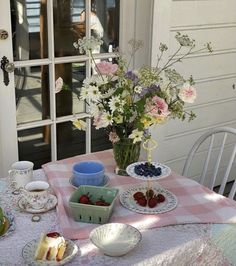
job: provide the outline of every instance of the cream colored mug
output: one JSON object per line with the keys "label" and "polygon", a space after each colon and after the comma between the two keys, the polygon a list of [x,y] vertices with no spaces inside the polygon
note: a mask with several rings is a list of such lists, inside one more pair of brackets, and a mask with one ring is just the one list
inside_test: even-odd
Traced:
{"label": "cream colored mug", "polygon": [[11,170],[9,170],[10,182],[12,188],[16,190],[20,188],[24,188],[26,184],[32,181],[33,175],[33,169],[34,165],[32,162],[28,161],[20,161],[13,163],[11,166]]}

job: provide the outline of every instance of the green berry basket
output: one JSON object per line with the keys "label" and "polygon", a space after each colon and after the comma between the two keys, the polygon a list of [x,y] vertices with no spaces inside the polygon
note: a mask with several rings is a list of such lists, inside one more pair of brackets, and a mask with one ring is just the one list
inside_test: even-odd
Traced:
{"label": "green berry basket", "polygon": [[[71,209],[73,218],[75,219],[75,221],[88,223],[101,224],[107,223],[112,213],[114,206],[115,200],[118,194],[119,189],[104,187],[100,187],[84,185],[80,185],[79,188],[72,193],[69,199],[69,205]],[[102,197],[106,202],[110,204],[109,206],[101,206],[86,204],[79,203],[79,199],[82,195],[86,195],[88,192],[91,197],[91,201],[94,202],[98,200]]]}

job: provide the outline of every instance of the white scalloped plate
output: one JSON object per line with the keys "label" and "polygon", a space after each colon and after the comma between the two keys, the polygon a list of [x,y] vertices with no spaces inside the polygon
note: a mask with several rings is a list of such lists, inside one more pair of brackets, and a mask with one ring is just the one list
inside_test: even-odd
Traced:
{"label": "white scalloped plate", "polygon": [[27,265],[38,266],[55,266],[64,265],[72,260],[77,254],[79,250],[78,246],[72,241],[68,239],[66,240],[67,246],[62,260],[58,262],[56,261],[55,261],[35,260],[34,257],[36,249],[38,244],[38,240],[34,239],[26,244],[22,250],[22,256],[27,264]]}
{"label": "white scalloped plate", "polygon": [[146,176],[148,177],[138,175],[134,172],[135,166],[139,165],[143,163],[146,163],[146,161],[142,161],[140,162],[136,162],[127,166],[126,171],[128,174],[129,175],[132,177],[143,180],[156,180],[165,177],[169,176],[171,173],[171,169],[167,166],[166,165],[155,162],[150,162],[156,167],[160,167],[162,171],[161,175],[157,176],[152,176],[154,177]]}
{"label": "white scalloped plate", "polygon": [[162,187],[158,186],[152,186],[151,188],[154,192],[156,194],[163,194],[165,197],[165,201],[161,203],[158,203],[156,207],[152,208],[147,207],[149,206],[143,207],[137,204],[133,197],[134,193],[138,192],[139,191],[144,193],[145,194],[149,187],[145,184],[137,184],[131,187],[130,187],[122,192],[121,191],[120,197],[120,201],[123,206],[128,209],[134,212],[145,214],[159,214],[163,213],[168,212],[176,208],[178,201],[176,196],[171,192]]}

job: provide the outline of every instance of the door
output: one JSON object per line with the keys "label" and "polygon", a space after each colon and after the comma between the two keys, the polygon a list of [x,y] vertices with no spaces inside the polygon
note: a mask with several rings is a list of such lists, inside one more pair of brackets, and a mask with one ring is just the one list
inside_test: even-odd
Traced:
{"label": "door", "polygon": [[[9,73],[1,69],[0,76],[0,175],[5,176],[12,163],[17,160],[29,160],[34,162],[36,170],[44,163],[76,155],[104,149],[112,147],[104,132],[95,130],[88,116],[85,103],[78,99],[80,90],[83,80],[92,74],[92,65],[87,55],[81,54],[72,44],[85,36],[93,36],[102,38],[103,43],[94,53],[95,60],[108,59],[117,56],[113,52],[120,44],[120,1],[116,0],[16,0],[1,0],[0,19],[0,28],[8,32],[8,38],[0,40],[0,61],[4,58],[15,65],[15,70]],[[87,124],[86,132],[80,131],[73,127],[71,120],[82,118]],[[55,94],[55,82],[60,76],[68,89]],[[10,81],[4,83],[4,77]]]}
{"label": "door", "polygon": [[[210,56],[206,53],[199,53],[188,57],[184,62],[175,65],[175,69],[187,77],[192,74],[196,83],[195,86],[197,90],[197,99],[194,105],[188,106],[186,110],[193,110],[198,117],[190,123],[174,120],[153,130],[155,136],[159,143],[159,146],[154,155],[156,160],[167,163],[175,172],[181,173],[187,155],[196,139],[210,128],[224,126],[228,126],[236,128],[236,93],[235,89],[236,77],[236,15],[235,17],[236,4],[236,0],[229,0],[221,1],[215,0],[197,1],[175,0],[155,0],[154,10],[153,33],[152,64],[155,65],[156,55],[158,51],[158,43],[163,42],[167,44],[169,48],[170,54],[176,51],[177,45],[174,37],[178,31],[195,39],[198,46],[211,41],[213,48],[213,52]],[[195,162],[189,176],[199,181],[200,171],[206,149],[202,149],[197,155]],[[235,178],[236,168],[236,161],[231,174],[231,178]],[[226,147],[230,149],[232,144],[229,140]],[[229,156],[222,159],[227,163]],[[214,149],[220,149],[215,144]],[[208,176],[213,172],[209,171]]]}

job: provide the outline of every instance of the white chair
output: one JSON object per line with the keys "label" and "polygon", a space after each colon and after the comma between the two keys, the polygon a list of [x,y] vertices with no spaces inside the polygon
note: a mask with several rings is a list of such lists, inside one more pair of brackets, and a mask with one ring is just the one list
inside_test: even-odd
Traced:
{"label": "white chair", "polygon": [[[212,191],[215,186],[216,179],[220,168],[222,158],[227,145],[227,152],[229,155],[227,158],[227,164],[223,166],[225,170],[222,176],[220,187],[218,193],[223,195],[225,188],[227,182],[235,159],[236,151],[236,129],[228,127],[221,127],[219,128],[215,128],[209,131],[204,134],[196,141],[187,157],[183,170],[182,175],[184,176],[188,176],[188,173],[191,163],[193,163],[193,159],[202,146],[204,146],[204,151],[199,156],[205,153],[206,157],[200,160],[204,160],[202,172],[200,176],[200,183],[204,184],[205,179],[210,177],[210,182],[208,186]],[[234,174],[235,176],[234,181],[229,194],[228,197],[232,199],[234,198],[236,191],[236,169],[234,169],[235,173]],[[208,169],[210,160],[212,165],[213,165],[212,169]],[[210,141],[208,146],[206,149],[205,142]],[[226,139],[230,140],[226,144]],[[214,156],[214,162],[212,162]],[[224,162],[225,164],[225,157]]]}

